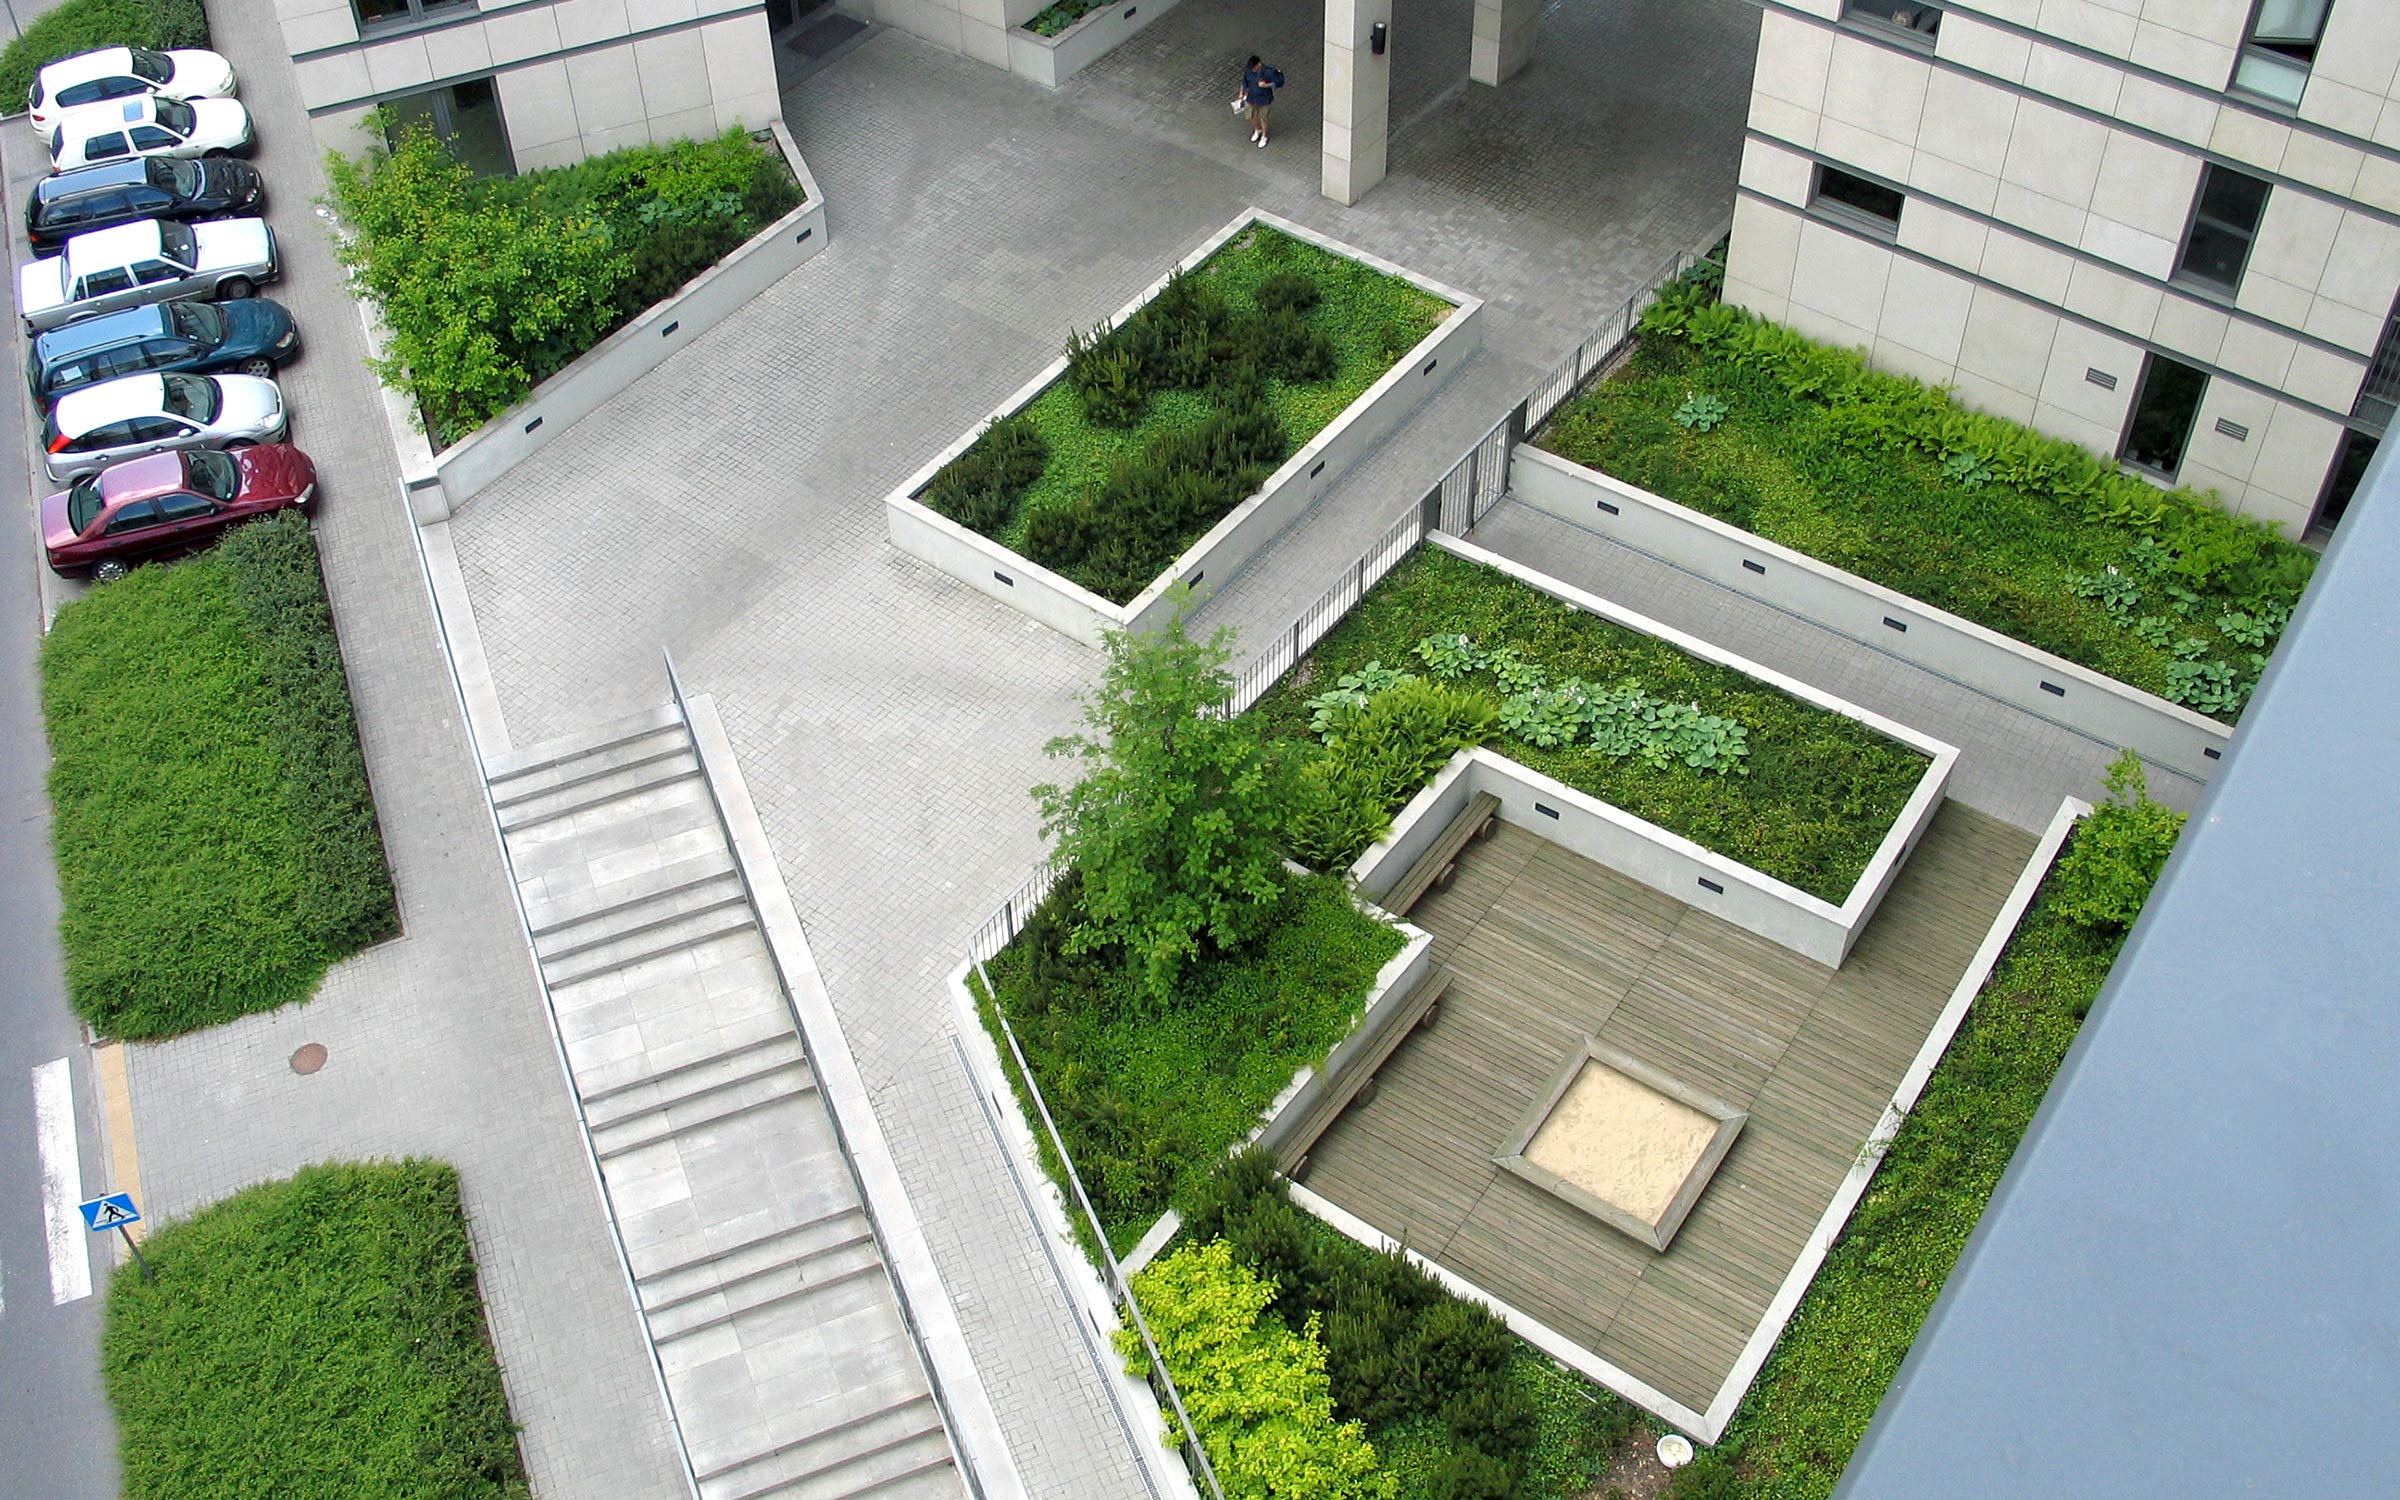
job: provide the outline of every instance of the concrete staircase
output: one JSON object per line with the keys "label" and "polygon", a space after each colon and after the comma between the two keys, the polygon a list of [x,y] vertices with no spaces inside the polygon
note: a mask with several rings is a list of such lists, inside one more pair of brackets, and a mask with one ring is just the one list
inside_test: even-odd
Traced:
{"label": "concrete staircase", "polygon": [[870,1222],[709,796],[687,725],[665,708],[487,761],[489,787],[592,1144],[702,1500],[919,1500],[967,1493],[924,1367],[908,1334]]}

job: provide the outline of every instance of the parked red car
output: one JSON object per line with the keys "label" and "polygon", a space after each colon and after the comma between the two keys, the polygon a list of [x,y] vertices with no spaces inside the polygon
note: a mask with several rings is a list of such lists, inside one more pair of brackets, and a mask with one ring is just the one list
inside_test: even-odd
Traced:
{"label": "parked red car", "polygon": [[315,498],[316,474],[312,459],[289,444],[264,444],[226,451],[188,450],[161,453],[121,462],[83,478],[40,503],[41,522],[49,567],[63,576],[87,576],[97,583],[119,577],[138,559],[192,550],[214,541],[228,526],[289,508],[306,508]]}

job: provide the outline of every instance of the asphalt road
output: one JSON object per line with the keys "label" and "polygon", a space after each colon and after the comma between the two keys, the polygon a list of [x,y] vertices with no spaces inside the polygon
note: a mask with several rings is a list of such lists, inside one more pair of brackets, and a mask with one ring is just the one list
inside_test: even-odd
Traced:
{"label": "asphalt road", "polygon": [[[38,700],[37,653],[44,620],[39,582],[44,573],[31,514],[15,505],[0,505],[0,1493],[29,1500],[110,1500],[117,1494],[116,1435],[98,1375],[98,1339],[110,1257],[94,1253],[93,1238],[74,1222],[54,1259],[50,1226],[56,1210],[100,1189],[104,1166],[96,1134],[90,1055],[67,1004],[57,933],[59,897],[50,853],[48,808],[44,787],[48,758]],[[29,494],[22,394],[0,400],[0,496]],[[55,1103],[62,1061],[72,1103],[44,1144],[37,1128],[37,1093],[49,1088]],[[1,338],[11,379],[22,355],[21,339]],[[91,1291],[57,1302],[78,1289],[78,1258]],[[21,147],[27,139],[19,126],[8,133],[7,148]],[[45,1165],[54,1179],[46,1202]]]}

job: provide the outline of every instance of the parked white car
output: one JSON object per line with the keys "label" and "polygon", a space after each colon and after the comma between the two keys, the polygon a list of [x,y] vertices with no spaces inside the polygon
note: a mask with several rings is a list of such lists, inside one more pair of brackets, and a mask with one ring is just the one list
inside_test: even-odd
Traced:
{"label": "parked white car", "polygon": [[41,426],[45,468],[53,480],[62,482],[102,468],[115,460],[172,449],[234,447],[285,439],[289,420],[278,385],[270,379],[237,375],[202,376],[176,373],[127,376],[66,394],[54,404]]}
{"label": "parked white car", "polygon": [[128,156],[206,157],[247,151],[254,139],[247,109],[236,100],[209,97],[187,101],[146,94],[140,97],[63,111],[49,138],[54,171],[62,172]]}
{"label": "parked white car", "polygon": [[164,301],[211,298],[238,299],[251,296],[259,284],[279,276],[279,252],[272,232],[261,218],[241,218],[186,224],[151,219],[71,237],[60,255],[30,261],[18,269],[18,296],[23,323],[28,333],[43,332],[95,314]]}
{"label": "parked white car", "polygon": [[47,136],[66,110],[151,94],[179,100],[232,97],[237,90],[234,71],[228,60],[213,51],[115,47],[64,58],[40,69],[27,95],[27,108],[36,133]]}

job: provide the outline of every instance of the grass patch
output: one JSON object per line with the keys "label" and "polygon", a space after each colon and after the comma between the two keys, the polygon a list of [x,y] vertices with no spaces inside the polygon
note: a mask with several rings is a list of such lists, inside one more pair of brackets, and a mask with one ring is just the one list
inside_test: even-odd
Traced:
{"label": "grass patch", "polygon": [[1025,28],[1043,37],[1052,38],[1059,36],[1085,15],[1099,7],[1095,0],[1058,0],[1037,13],[1023,24]]}
{"label": "grass patch", "polygon": [[[1357,911],[1340,881],[1313,876],[1293,879],[1265,936],[1240,951],[1207,953],[1185,965],[1173,1000],[1162,1008],[1139,993],[1135,975],[1106,955],[1071,957],[1062,953],[1061,913],[1072,909],[1073,885],[1067,881],[987,971],[1115,1250],[1128,1250],[1171,1201],[1214,1167],[1300,1067],[1320,1061],[1355,1023],[1378,969],[1404,946],[1397,931]],[[1018,1090],[1027,1121],[1039,1124],[991,1013],[992,998],[977,987],[978,1008]],[[1072,1202],[1072,1190],[1039,1129],[1044,1167]]]}
{"label": "grass patch", "polygon": [[0,52],[0,99],[11,109],[21,108],[40,68],[68,57],[116,46],[136,46],[163,49],[207,48],[212,36],[201,0],[68,0],[25,24],[15,40]]}
{"label": "grass patch", "polygon": [[1854,720],[1808,705],[1737,671],[1705,662],[1550,597],[1497,570],[1428,546],[1395,569],[1254,708],[1277,738],[1310,738],[1309,698],[1372,663],[1411,672],[1424,670],[1415,647],[1427,635],[1454,633],[1510,646],[1556,681],[1574,676],[1612,687],[1635,681],[1650,694],[1736,721],[1747,730],[1746,774],[1729,774],[1606,754],[1588,742],[1542,749],[1504,732],[1496,747],[1515,760],[1736,861],[1837,904],[1846,898],[1923,775],[1927,758]]}
{"label": "grass patch", "polygon": [[145,568],[62,610],[41,651],[43,706],[54,758],[50,778],[69,993],[77,1012],[104,1036],[160,1038],[306,999],[330,964],[397,930],[396,908],[313,540],[302,518],[289,515],[239,528],[211,552],[174,566]]}
{"label": "grass patch", "polygon": [[319,1165],[251,1189],[158,1230],[145,1244],[155,1281],[125,1270],[111,1280],[102,1350],[106,1386],[121,1430],[123,1481],[128,1500],[215,1500],[272,1495],[284,1500],[522,1500],[529,1491],[484,1317],[454,1169],[442,1162]]}

